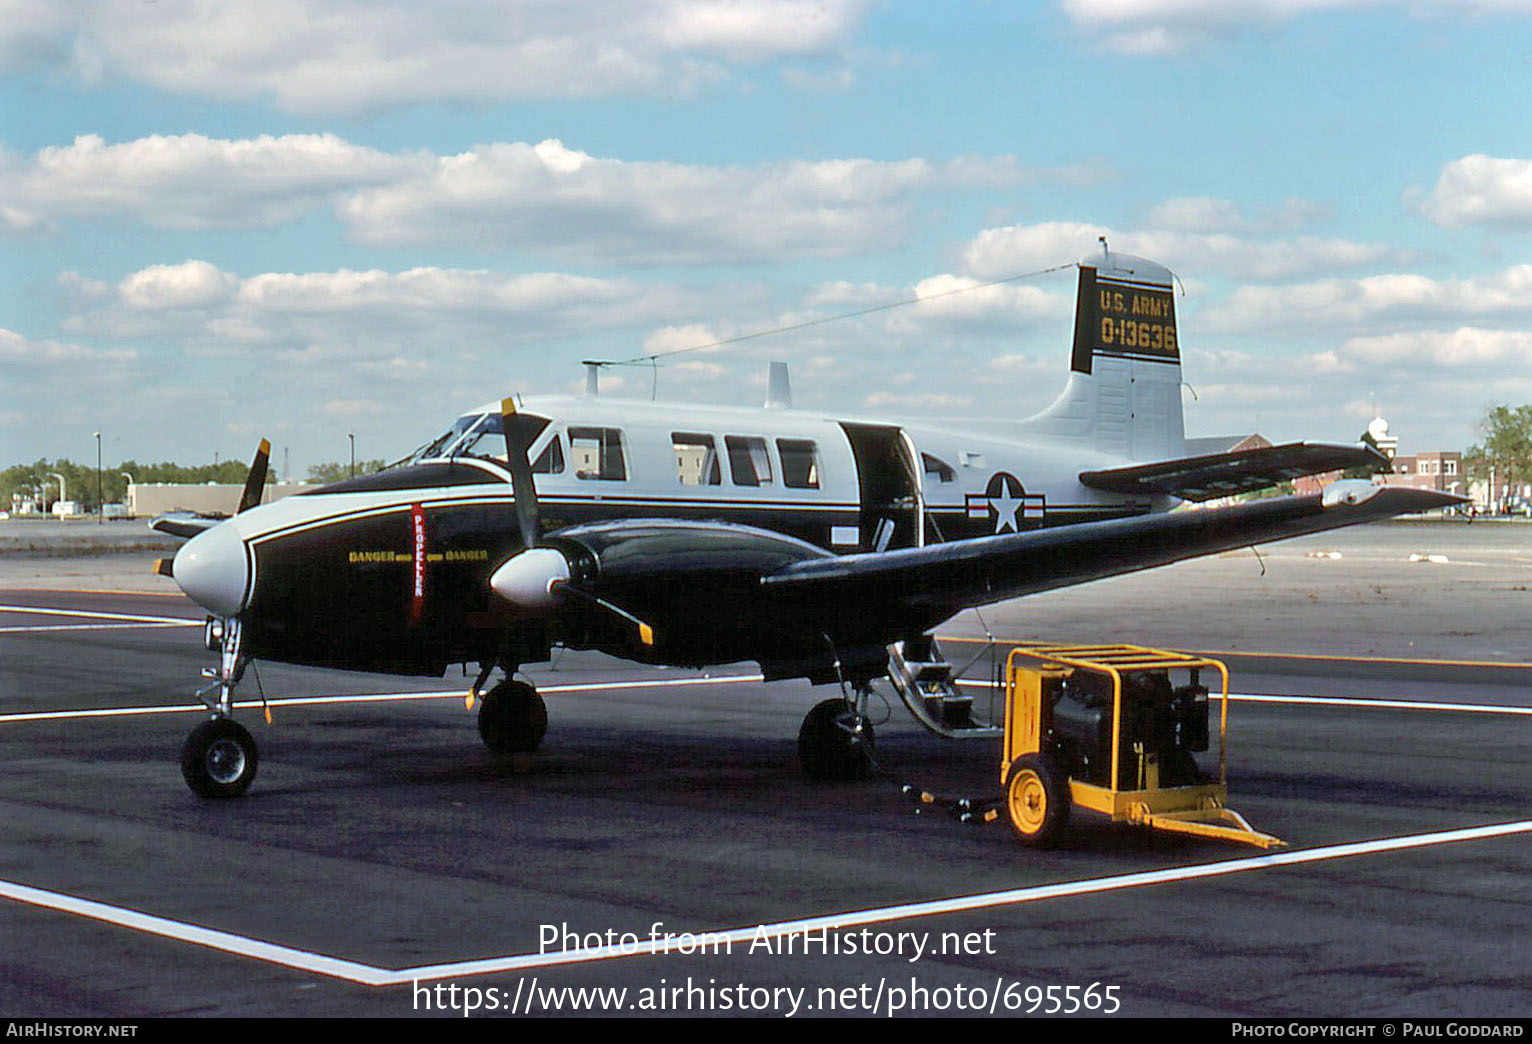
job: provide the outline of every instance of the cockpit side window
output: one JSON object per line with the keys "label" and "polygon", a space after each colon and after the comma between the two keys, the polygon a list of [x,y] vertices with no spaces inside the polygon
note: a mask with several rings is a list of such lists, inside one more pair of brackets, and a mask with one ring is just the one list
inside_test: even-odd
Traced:
{"label": "cockpit side window", "polygon": [[721,472],[714,438],[711,434],[680,432],[672,432],[672,443],[679,483],[683,485],[702,486],[716,486],[721,484]]}
{"label": "cockpit side window", "polygon": [[733,483],[738,486],[767,486],[772,484],[772,468],[768,449],[765,439],[761,437],[728,435],[725,440]]}
{"label": "cockpit side window", "polygon": [[568,430],[571,456],[576,479],[588,480],[625,481],[627,476],[622,440],[622,432],[615,428],[571,426]]}
{"label": "cockpit side window", "polygon": [[563,474],[565,467],[565,459],[560,438],[556,433],[533,462],[531,470],[535,474]]}
{"label": "cockpit side window", "polygon": [[[501,414],[483,414],[467,431],[457,444],[449,448],[448,453],[452,456],[469,456],[505,462],[507,458],[507,450]],[[511,418],[525,444],[530,447],[548,426],[550,422],[548,418],[526,413],[516,413]]]}

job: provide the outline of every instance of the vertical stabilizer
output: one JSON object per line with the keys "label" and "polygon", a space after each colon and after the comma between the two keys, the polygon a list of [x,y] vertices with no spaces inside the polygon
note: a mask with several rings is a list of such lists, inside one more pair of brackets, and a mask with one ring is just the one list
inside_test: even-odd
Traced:
{"label": "vertical stabilizer", "polygon": [[1174,308],[1173,277],[1167,268],[1142,258],[1108,252],[1080,263],[1075,332],[1069,381],[1062,395],[1047,409],[1022,423],[1031,432],[1079,442],[1126,459],[1149,461],[1184,456],[1180,360]]}

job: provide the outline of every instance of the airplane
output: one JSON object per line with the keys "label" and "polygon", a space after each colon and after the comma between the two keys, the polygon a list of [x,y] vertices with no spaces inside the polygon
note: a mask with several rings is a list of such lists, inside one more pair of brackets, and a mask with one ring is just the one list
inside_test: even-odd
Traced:
{"label": "airplane", "polygon": [[1067,384],[1055,403],[999,436],[792,409],[785,367],[774,366],[764,408],[731,408],[614,400],[600,395],[510,398],[466,413],[398,465],[261,505],[270,444],[257,451],[238,510],[228,520],[171,518],[160,527],[191,539],[158,568],[208,613],[204,642],[220,659],[200,697],[211,715],[185,741],[181,769],[190,788],[205,799],[237,797],[252,783],[260,757],[252,735],[233,719],[233,691],[251,659],[408,675],[442,676],[451,664],[478,667],[469,695],[484,743],[497,754],[535,751],[548,729],[546,704],[518,670],[550,659],[555,648],[592,649],[642,663],[695,668],[755,660],[768,681],[797,678],[841,688],[806,714],[798,739],[803,772],[812,779],[862,779],[874,762],[867,706],[874,681],[889,677],[917,718],[940,735],[994,736],[955,683],[932,632],[965,609],[1212,553],[1458,503],[1455,496],[1341,479],[1317,494],[1197,506],[1300,476],[1387,460],[1371,446],[1303,442],[1209,455],[1187,455],[1172,273],[1156,262],[1106,250],[1079,263],[1074,341]]}

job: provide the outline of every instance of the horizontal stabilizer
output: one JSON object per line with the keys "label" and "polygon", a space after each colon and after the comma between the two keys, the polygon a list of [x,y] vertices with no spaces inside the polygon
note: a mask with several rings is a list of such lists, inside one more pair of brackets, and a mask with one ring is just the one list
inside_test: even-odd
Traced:
{"label": "horizontal stabilizer", "polygon": [[1080,483],[1099,490],[1143,496],[1171,496],[1197,502],[1266,488],[1302,476],[1357,467],[1388,468],[1389,460],[1380,450],[1364,443],[1349,445],[1302,442],[1171,460],[1080,473]]}
{"label": "horizontal stabilizer", "polygon": [[224,521],[228,516],[199,514],[185,511],[173,511],[157,516],[149,522],[149,528],[178,538],[189,539]]}

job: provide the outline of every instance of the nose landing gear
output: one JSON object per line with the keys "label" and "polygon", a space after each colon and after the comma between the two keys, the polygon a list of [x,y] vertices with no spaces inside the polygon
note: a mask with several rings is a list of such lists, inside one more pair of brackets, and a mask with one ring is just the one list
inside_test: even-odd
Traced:
{"label": "nose landing gear", "polygon": [[182,748],[181,763],[183,777],[191,790],[204,799],[225,799],[237,797],[245,792],[255,777],[259,762],[258,748],[249,731],[233,720],[233,691],[249,661],[241,653],[241,627],[238,617],[222,618],[209,617],[204,634],[207,647],[220,652],[220,667],[204,669],[204,676],[215,680],[196,694],[213,716],[192,731]]}

